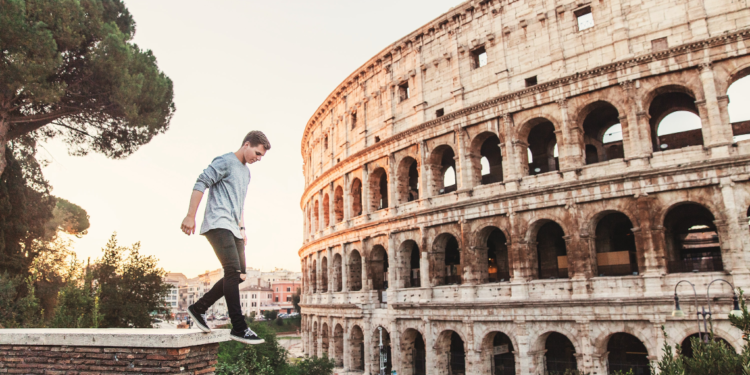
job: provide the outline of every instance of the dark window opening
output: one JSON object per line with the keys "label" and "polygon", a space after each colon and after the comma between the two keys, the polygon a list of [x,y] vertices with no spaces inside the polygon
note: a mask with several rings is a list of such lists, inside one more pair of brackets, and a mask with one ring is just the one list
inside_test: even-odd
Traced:
{"label": "dark window opening", "polygon": [[578,30],[581,31],[594,27],[594,20],[590,5],[581,9],[574,11],[574,13],[577,18]]}
{"label": "dark window opening", "polygon": [[413,358],[413,375],[426,375],[426,349],[423,338],[421,333],[417,332],[416,337],[414,341],[414,346],[412,360]]}
{"label": "dark window opening", "polygon": [[586,109],[590,110],[583,122],[585,153],[585,163],[588,165],[624,157],[622,137],[622,130],[619,118],[619,113],[615,107],[608,103],[603,101],[599,101],[589,105]]}
{"label": "dark window opening", "polygon": [[383,209],[388,207],[388,176],[383,168],[378,168],[371,174],[370,183],[371,201],[370,203],[371,211]]}
{"label": "dark window opening", "polygon": [[466,367],[465,363],[466,357],[463,340],[461,338],[456,332],[452,332],[450,340],[449,365],[449,373],[453,375],[464,375],[466,372]]}
{"label": "dark window opening", "polygon": [[502,156],[500,146],[499,147],[500,141],[496,135],[492,134],[482,143],[479,152],[481,158],[479,163],[481,178],[481,184],[490,184],[503,181],[503,175]]}
{"label": "dark window opening", "polygon": [[694,99],[691,95],[681,91],[679,87],[665,88],[665,90],[671,90],[658,95],[650,104],[649,109],[652,143],[655,152],[682,148],[692,146],[703,145],[702,125]]}
{"label": "dark window opening", "polygon": [[360,255],[358,251],[354,250],[349,257],[348,278],[348,283],[350,291],[360,291],[362,287],[362,260]]}
{"label": "dark window opening", "polygon": [[376,143],[380,142],[380,138],[379,136],[375,136],[375,143]]}
{"label": "dark window opening", "polygon": [[410,98],[410,91],[409,87],[408,82],[399,85],[398,88],[399,101],[401,102],[405,100]]}
{"label": "dark window opening", "polygon": [[488,63],[487,53],[484,47],[479,47],[481,48],[476,49],[471,52],[472,56],[472,67],[475,69],[480,68],[484,66]]}
{"label": "dark window opening", "polygon": [[487,283],[510,281],[510,271],[508,257],[507,241],[503,232],[498,229],[494,229],[491,233],[487,240],[487,255],[488,263],[487,267],[488,273]]}
{"label": "dark window opening", "polygon": [[410,157],[405,157],[400,163],[397,173],[398,173],[397,191],[399,203],[411,202],[419,199],[419,175],[418,164],[414,158]]}
{"label": "dark window opening", "polygon": [[666,249],[668,264],[668,272],[672,273],[683,272],[706,272],[723,271],[723,266],[720,242],[713,214],[704,207],[693,203],[686,203],[673,208],[667,215],[664,221]]}
{"label": "dark window opening", "polygon": [[443,116],[444,114],[444,109],[442,108],[437,110],[436,111],[436,117],[438,118]]}
{"label": "dark window opening", "polygon": [[324,149],[328,149],[328,136],[325,136],[324,139]]}
{"label": "dark window opening", "polygon": [[357,117],[356,113],[353,113],[351,116],[351,129],[355,129],[355,128],[357,124]]}
{"label": "dark window opening", "polygon": [[372,251],[370,265],[370,276],[373,289],[380,291],[388,289],[388,271],[389,267],[387,254],[385,250],[382,246],[376,245]]}
{"label": "dark window opening", "polygon": [[441,145],[433,150],[428,161],[431,167],[431,184],[433,187],[433,195],[439,195],[456,191],[457,185],[456,165],[455,154],[452,148],[447,145]]}
{"label": "dark window opening", "polygon": [[490,374],[495,375],[516,375],[514,352],[514,347],[509,337],[501,332],[497,332],[494,337],[492,343],[491,371]]}
{"label": "dark window opening", "polygon": [[328,262],[326,257],[323,257],[321,261],[321,292],[325,293],[328,292]]}
{"label": "dark window opening", "polygon": [[[692,342],[693,339],[697,340],[701,340],[701,339],[698,333],[696,333],[691,335],[684,339],[681,345],[682,353],[685,357],[692,358],[694,354]],[[713,336],[713,341],[721,343],[731,350],[736,352],[733,346],[723,338],[717,336]],[[705,335],[705,333],[702,334]]]}
{"label": "dark window opening", "polygon": [[627,333],[615,333],[609,340],[607,347],[609,368],[610,373],[621,371],[627,373],[632,370],[632,374],[643,375],[651,375],[647,350],[643,343],[637,338]]}
{"label": "dark window opening", "polygon": [[568,278],[568,262],[564,230],[556,222],[548,222],[539,229],[537,236],[538,271],[539,279],[547,279]]}
{"label": "dark window opening", "polygon": [[529,164],[529,175],[534,175],[559,170],[559,165],[558,150],[554,125],[550,122],[543,119],[529,131],[528,141],[529,147],[528,153]]}
{"label": "dark window opening", "polygon": [[412,246],[410,257],[410,275],[409,279],[410,283],[410,287],[420,287],[421,283],[420,274],[420,258],[421,252],[415,242]]}
{"label": "dark window opening", "polygon": [[527,78],[525,79],[525,83],[526,87],[531,87],[537,85],[537,76],[532,76],[534,77]]}
{"label": "dark window opening", "polygon": [[460,254],[457,239],[451,236],[448,240],[445,249],[445,285],[459,285],[462,283],[460,266]]}
{"label": "dark window opening", "polygon": [[352,205],[352,216],[355,217],[362,215],[362,184],[359,179],[355,178],[354,183],[353,181],[351,189]]}
{"label": "dark window opening", "polygon": [[634,275],[638,275],[638,268],[636,258],[636,251],[634,235],[632,231],[633,225],[629,218],[625,215],[619,212],[615,212],[607,215],[598,222],[596,229],[596,257],[598,273],[599,276],[613,276]]}
{"label": "dark window opening", "polygon": [[550,374],[555,373],[564,374],[568,370],[577,370],[577,361],[575,355],[575,348],[570,340],[565,336],[557,332],[553,332],[547,337],[545,347],[546,351],[545,355],[546,369]]}

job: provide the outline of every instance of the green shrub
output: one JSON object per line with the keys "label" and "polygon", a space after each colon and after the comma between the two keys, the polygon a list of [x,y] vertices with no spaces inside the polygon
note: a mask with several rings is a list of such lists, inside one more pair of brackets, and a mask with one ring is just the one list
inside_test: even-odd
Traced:
{"label": "green shrub", "polygon": [[275,321],[275,324],[278,326],[282,326],[284,325],[284,321],[281,317],[277,317]]}

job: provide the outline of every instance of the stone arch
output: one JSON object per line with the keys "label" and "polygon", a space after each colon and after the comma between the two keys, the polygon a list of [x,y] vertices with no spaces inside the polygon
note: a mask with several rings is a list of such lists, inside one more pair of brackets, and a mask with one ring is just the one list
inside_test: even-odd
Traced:
{"label": "stone arch", "polygon": [[[471,143],[469,150],[469,156],[472,168],[472,186],[490,184],[503,181],[503,158],[500,144],[502,142],[497,134],[491,131],[486,131],[475,136]],[[486,160],[486,172],[484,166]]]}
{"label": "stone arch", "polygon": [[[458,173],[456,162],[457,155],[451,145],[443,144],[434,148],[430,153],[425,166],[427,171],[428,185],[432,196],[448,193],[456,190],[458,181]],[[446,175],[452,169],[456,183],[455,185],[445,186]]]}
{"label": "stone arch", "polygon": [[483,228],[477,232],[476,236],[475,253],[474,255],[477,260],[476,265],[480,272],[479,277],[479,283],[505,282],[510,281],[512,270],[511,266],[508,245],[508,238],[505,232],[498,227],[490,225]]}
{"label": "stone arch", "polygon": [[607,210],[596,215],[592,222],[593,230],[593,235],[592,239],[594,244],[596,270],[595,274],[601,276],[618,276],[631,275],[638,272],[637,253],[635,235],[632,230],[635,226],[629,216],[621,212],[613,210]]}
{"label": "stone arch", "polygon": [[351,250],[349,254],[348,271],[347,276],[347,283],[350,291],[360,291],[362,288],[362,259],[360,254],[358,250]]}
{"label": "stone arch", "polygon": [[357,325],[353,325],[350,330],[350,344],[349,348],[350,366],[354,370],[364,371],[365,367],[365,363],[364,336],[363,331],[361,327]]}
{"label": "stone arch", "polygon": [[406,328],[401,334],[401,347],[400,345],[401,358],[400,373],[403,375],[426,375],[426,345],[423,334],[418,329],[412,328]]}
{"label": "stone arch", "polygon": [[330,344],[329,339],[329,327],[327,323],[325,322],[324,321],[321,325],[321,355],[324,357],[328,356],[329,352],[329,348]]}
{"label": "stone arch", "polygon": [[[701,335],[696,332],[684,338],[680,343],[682,350],[682,354],[687,357],[692,358],[693,356],[693,351],[691,339],[696,338],[701,339]],[[723,343],[737,352],[737,348],[728,341],[728,340],[721,336],[714,333],[713,341],[719,341]]]}
{"label": "stone arch", "polygon": [[461,252],[460,245],[457,237],[450,233],[442,233],[436,236],[432,246],[433,252],[430,262],[430,271],[431,285],[435,286],[457,284],[461,285],[462,281]]}
{"label": "stone arch", "polygon": [[399,247],[398,256],[401,265],[400,267],[401,271],[399,277],[403,282],[403,287],[406,288],[421,287],[420,268],[421,251],[416,241],[409,239],[402,242]]}
{"label": "stone arch", "polygon": [[324,196],[323,203],[323,207],[324,227],[329,227],[331,223],[330,222],[330,202],[329,195],[327,192]]}
{"label": "stone arch", "polygon": [[341,223],[344,219],[344,202],[343,189],[340,185],[336,187],[334,193],[334,209],[335,223]]}
{"label": "stone arch", "polygon": [[381,291],[388,288],[388,279],[387,274],[389,269],[388,258],[388,254],[385,248],[378,244],[371,249],[369,256],[370,259],[368,269],[373,290]]}
{"label": "stone arch", "polygon": [[534,265],[532,272],[532,277],[537,279],[558,278],[568,278],[567,245],[565,242],[565,233],[569,233],[558,221],[547,219],[539,219],[530,225],[528,234],[529,258],[529,262]]}
{"label": "stone arch", "polygon": [[396,189],[398,202],[401,204],[417,200],[419,199],[419,164],[416,159],[410,156],[406,156],[399,162],[397,170],[397,184]]}
{"label": "stone arch", "polygon": [[434,347],[436,360],[435,367],[435,373],[439,375],[453,375],[466,374],[466,352],[468,350],[465,337],[458,331],[450,329],[446,329],[437,336]]}
{"label": "stone arch", "polygon": [[385,169],[381,167],[382,168],[376,168],[370,175],[369,187],[370,195],[370,211],[372,212],[389,207],[388,202],[388,175]]}
{"label": "stone arch", "polygon": [[682,85],[667,84],[658,87],[649,92],[646,97],[650,100],[647,101],[648,105],[643,107],[648,110],[651,138],[654,152],[704,144],[704,140],[702,129],[705,124],[701,124],[701,129],[690,130],[660,135],[659,127],[666,116],[676,112],[685,111],[692,113],[700,118],[700,112],[695,103],[698,99],[694,90]]}
{"label": "stone arch", "polygon": [[335,362],[336,367],[344,367],[344,330],[341,324],[336,324],[333,333],[333,343],[334,347],[333,352],[333,358]]}
{"label": "stone arch", "polygon": [[392,368],[393,368],[392,355],[391,340],[389,331],[385,327],[379,326],[374,329],[372,337],[371,364],[371,374],[378,374],[380,369],[380,339],[381,341],[380,333],[380,329],[382,329],[382,338],[383,350],[386,356],[385,369],[385,374],[391,374]]}
{"label": "stone arch", "polygon": [[642,340],[631,334],[622,332],[609,334],[606,347],[608,372],[619,371],[626,372],[630,370],[637,374],[650,374],[650,369],[649,352]]}
{"label": "stone arch", "polygon": [[685,272],[701,272],[724,271],[721,247],[722,240],[715,222],[717,216],[703,204],[688,201],[672,204],[666,211],[662,223],[664,230],[664,249],[668,273]]}
{"label": "stone arch", "polygon": [[338,253],[334,255],[332,266],[333,266],[333,292],[343,292],[342,264],[342,255]]}
{"label": "stone arch", "polygon": [[[620,117],[622,113],[613,103],[603,100],[594,100],[583,107],[576,117],[580,120],[579,126],[582,130],[583,138],[583,145],[585,149],[585,164],[593,164],[619,158],[624,158],[623,130],[620,130],[619,140],[615,140],[604,143],[608,140],[607,134],[614,127],[620,125]],[[589,148],[593,148],[594,153],[590,155]]]}
{"label": "stone arch", "polygon": [[351,184],[350,196],[351,200],[351,217],[356,217],[361,215],[363,211],[362,209],[363,205],[362,198],[362,181],[358,178],[354,178]]}
{"label": "stone arch", "polygon": [[513,339],[508,335],[500,331],[490,331],[485,335],[480,344],[480,354],[479,373],[497,375],[515,375],[518,362],[515,355],[517,348]]}
{"label": "stone arch", "polygon": [[552,330],[548,330],[537,337],[533,346],[535,351],[542,354],[535,361],[538,367],[544,368],[546,371],[551,372],[555,371],[561,374],[568,369],[577,370],[578,366],[575,354],[580,352],[577,341],[574,336],[565,330],[557,329]]}
{"label": "stone arch", "polygon": [[528,161],[528,153],[521,152],[522,164],[528,164],[528,174],[532,175],[559,170],[559,157],[554,156],[554,149],[561,141],[557,139],[556,132],[559,129],[553,121],[546,117],[536,117],[525,122],[519,131],[519,140],[523,143],[527,145],[529,152],[532,156],[532,161]]}

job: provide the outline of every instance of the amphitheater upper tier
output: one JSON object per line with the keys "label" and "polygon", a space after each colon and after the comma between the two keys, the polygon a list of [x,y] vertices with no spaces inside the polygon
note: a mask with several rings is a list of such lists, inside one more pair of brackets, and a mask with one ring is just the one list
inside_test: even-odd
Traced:
{"label": "amphitheater upper tier", "polygon": [[[574,357],[549,359],[561,351],[548,347],[551,332],[566,336],[575,354],[574,365],[585,372],[604,373],[613,367],[611,337],[624,332],[641,340],[649,362],[660,356],[661,325],[678,341],[696,332],[688,319],[668,317],[676,282],[687,278],[704,294],[711,279],[722,278],[746,289],[750,287],[748,212],[750,205],[750,121],[733,121],[729,114],[729,87],[750,73],[750,13],[747,0],[594,0],[570,1],[494,0],[465,2],[383,50],[356,70],[330,94],[309,120],[301,143],[306,188],[300,202],[304,215],[304,242],[299,252],[303,268],[304,348],[309,354],[329,353],[343,368],[374,370],[373,330],[380,325],[394,342],[391,367],[409,375],[421,373],[414,365],[415,342],[425,342],[427,363],[435,363],[437,373],[486,373],[492,346],[511,345],[520,373],[538,373]],[[444,362],[458,335],[465,348],[464,370]],[[738,348],[742,342],[724,317],[715,316],[717,331]],[[726,297],[732,289],[715,283],[712,291]],[[361,353],[352,345],[364,345]]]}

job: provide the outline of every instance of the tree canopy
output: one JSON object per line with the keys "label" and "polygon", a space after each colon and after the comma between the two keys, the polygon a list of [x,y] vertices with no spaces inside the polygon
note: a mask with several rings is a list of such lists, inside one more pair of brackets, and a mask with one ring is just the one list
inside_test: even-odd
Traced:
{"label": "tree canopy", "polygon": [[63,137],[73,155],[83,155],[90,151],[100,152],[113,159],[128,156],[156,135],[166,131],[175,110],[172,81],[158,69],[155,57],[150,50],[143,50],[131,42],[135,32],[135,21],[121,0],[0,0],[0,89],[0,174],[5,170],[5,144],[29,133],[39,138]]}

